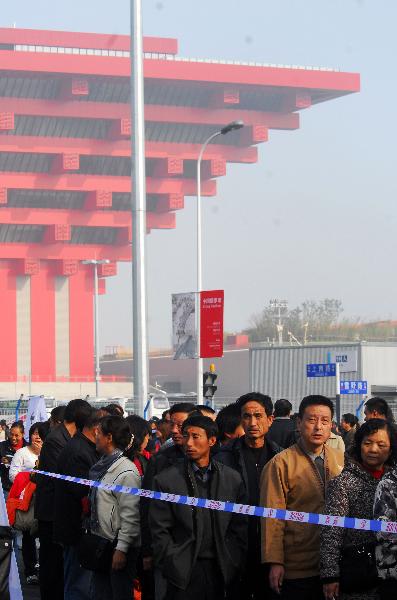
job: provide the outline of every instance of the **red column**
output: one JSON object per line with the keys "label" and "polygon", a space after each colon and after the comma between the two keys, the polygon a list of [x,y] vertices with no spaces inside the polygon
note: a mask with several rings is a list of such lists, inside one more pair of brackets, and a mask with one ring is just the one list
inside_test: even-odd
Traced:
{"label": "red column", "polygon": [[31,276],[31,354],[32,376],[33,380],[50,381],[55,378],[55,292],[53,275],[49,271],[49,265],[45,261],[41,261],[40,269],[38,273]]}
{"label": "red column", "polygon": [[0,329],[1,333],[0,356],[0,381],[15,381],[17,374],[16,330],[16,284],[15,277],[10,268],[9,262],[5,260],[0,260]]}
{"label": "red column", "polygon": [[93,295],[94,291],[93,270],[92,266],[84,266],[80,265],[78,272],[69,278],[69,312],[70,334],[70,377],[94,378],[94,344],[93,313]]}

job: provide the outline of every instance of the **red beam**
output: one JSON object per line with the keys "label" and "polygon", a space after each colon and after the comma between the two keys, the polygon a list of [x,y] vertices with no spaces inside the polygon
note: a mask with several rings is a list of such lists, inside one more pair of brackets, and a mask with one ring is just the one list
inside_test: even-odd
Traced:
{"label": "red beam", "polygon": [[152,175],[157,178],[158,177],[183,176],[184,168],[183,161],[184,160],[178,157],[173,157],[171,156],[167,158],[158,159],[154,167]]}
{"label": "red beam", "polygon": [[131,261],[131,245],[120,246],[102,245],[50,244],[0,243],[0,259],[23,259],[27,256],[33,258],[49,260],[77,260],[102,259],[108,259],[114,261]]}
{"label": "red beam", "polygon": [[[65,230],[60,228],[75,226],[96,227],[112,227],[121,228],[130,226],[131,220],[131,214],[127,211],[88,211],[57,209],[31,208],[13,208],[5,207],[0,209],[0,224],[25,224],[57,227],[59,229],[52,232],[53,241],[65,241],[71,236],[61,239]],[[173,228],[175,222],[172,215],[149,212],[147,214],[147,226],[152,229],[159,228]]]}
{"label": "red beam", "polygon": [[61,173],[73,171],[78,171],[80,167],[79,155],[75,153],[63,153],[55,156],[51,166],[51,173]]}
{"label": "red beam", "polygon": [[[146,122],[185,123],[200,125],[208,125],[221,126],[234,120],[243,120],[246,125],[262,124],[271,129],[283,129],[290,130],[299,128],[299,115],[291,112],[277,113],[250,110],[206,108],[152,105],[145,105],[145,116]],[[0,98],[0,112],[12,112],[17,115],[82,118],[117,120],[130,120],[129,113],[129,105],[118,103],[105,103],[89,101],[81,102],[66,101],[62,102],[51,100],[16,98]],[[126,135],[125,130],[117,131],[119,135]],[[295,106],[294,110],[300,107]]]}
{"label": "red beam", "polygon": [[[333,90],[335,98],[343,93],[351,93],[360,91],[360,75],[356,73],[348,73],[336,71],[324,71],[313,69],[299,69],[233,64],[170,60],[158,60],[148,59],[144,61],[144,78],[165,81],[202,82],[220,84],[294,88],[317,90]],[[0,70],[32,73],[63,74],[117,77],[130,77],[130,59],[98,56],[90,56],[8,51],[4,50],[0,52]]]}
{"label": "red beam", "polygon": [[156,211],[158,213],[167,212],[176,210],[180,210],[184,208],[184,196],[181,194],[169,194],[167,195],[160,195],[157,202]]}
{"label": "red beam", "polygon": [[85,210],[96,210],[106,208],[112,208],[112,192],[105,190],[98,190],[94,192],[89,192],[86,198],[84,206]]}
{"label": "red beam", "polygon": [[238,88],[232,88],[231,87],[220,89],[215,91],[210,101],[211,107],[216,108],[220,108],[239,105],[240,103],[240,93]]}
{"label": "red beam", "polygon": [[[20,189],[86,191],[94,191],[100,189],[105,189],[115,192],[120,192],[131,193],[131,183],[128,177],[107,176],[72,174],[64,175],[66,174],[54,175],[50,174],[14,173],[5,172],[1,174],[2,185],[8,189]],[[197,191],[196,181],[193,179],[159,179],[147,177],[146,182],[147,193],[157,194],[176,193],[181,193],[185,195],[195,195]],[[205,196],[212,196],[216,194],[216,181],[208,180],[202,182],[202,194]]]}
{"label": "red beam", "polygon": [[[8,136],[0,136],[0,152],[12,152],[21,153],[26,152],[50,154],[55,154],[72,152],[82,155],[113,156],[121,156],[125,157],[131,155],[130,142],[125,140],[107,141],[90,139],[23,136],[6,135]],[[201,145],[188,143],[181,144],[168,142],[146,142],[146,158],[166,158],[170,155],[187,160],[197,160]],[[224,145],[211,144],[206,150],[205,159],[215,159],[224,158],[227,162],[242,163],[256,163],[258,158],[257,147],[236,147]]]}
{"label": "red beam", "polygon": [[[51,46],[73,48],[100,49],[130,51],[130,37],[126,35],[120,35],[93,33],[86,33],[48,30],[40,30],[8,28],[0,28],[0,43],[7,44],[46,46]],[[145,36],[143,40],[143,48],[145,52],[172,54],[177,54],[178,50],[178,43],[177,39],[171,38],[149,37]]]}

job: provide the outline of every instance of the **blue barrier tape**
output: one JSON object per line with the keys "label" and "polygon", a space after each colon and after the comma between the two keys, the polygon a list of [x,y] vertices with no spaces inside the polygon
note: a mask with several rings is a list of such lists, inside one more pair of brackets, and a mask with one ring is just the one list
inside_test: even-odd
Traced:
{"label": "blue barrier tape", "polygon": [[181,495],[158,492],[137,488],[132,488],[114,484],[108,484],[97,481],[42,471],[29,469],[30,472],[70,482],[115,492],[122,493],[179,504],[232,513],[297,522],[344,528],[397,534],[397,522],[380,520],[360,519],[359,518],[320,514],[239,504],[232,502],[198,498]]}

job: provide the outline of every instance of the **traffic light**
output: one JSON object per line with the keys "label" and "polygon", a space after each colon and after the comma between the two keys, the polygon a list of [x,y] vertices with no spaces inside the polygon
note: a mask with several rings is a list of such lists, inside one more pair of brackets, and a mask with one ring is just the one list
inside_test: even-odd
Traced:
{"label": "traffic light", "polygon": [[210,366],[210,370],[204,373],[203,374],[203,393],[204,399],[211,401],[217,389],[217,385],[214,385],[217,378],[217,375],[215,371],[215,365],[211,364]]}

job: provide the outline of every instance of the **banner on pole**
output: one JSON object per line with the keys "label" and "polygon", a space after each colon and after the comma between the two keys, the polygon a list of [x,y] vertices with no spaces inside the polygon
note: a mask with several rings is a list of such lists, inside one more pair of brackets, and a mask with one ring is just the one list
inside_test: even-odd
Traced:
{"label": "banner on pole", "polygon": [[224,308],[224,290],[213,290],[211,291],[202,291],[200,294],[200,357],[205,358],[223,357],[223,330]]}
{"label": "banner on pole", "polygon": [[172,295],[172,313],[173,335],[173,343],[174,359],[192,359],[197,358],[197,331],[196,302],[197,294],[193,292],[191,293],[181,293]]}
{"label": "banner on pole", "polygon": [[38,422],[44,422],[48,420],[47,410],[46,409],[45,400],[43,396],[30,396],[28,401],[28,405],[25,426],[25,438],[27,442],[29,439],[29,430],[32,424]]}

